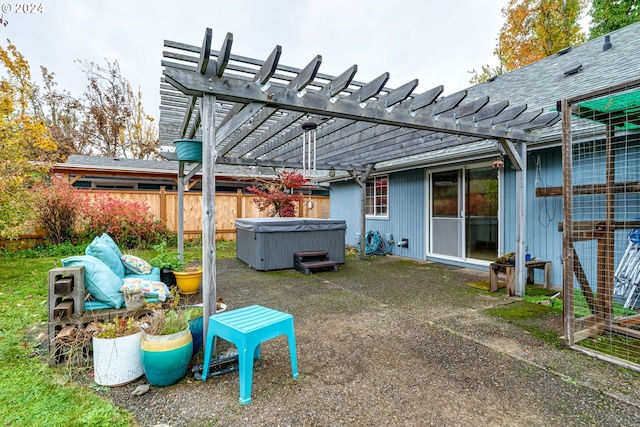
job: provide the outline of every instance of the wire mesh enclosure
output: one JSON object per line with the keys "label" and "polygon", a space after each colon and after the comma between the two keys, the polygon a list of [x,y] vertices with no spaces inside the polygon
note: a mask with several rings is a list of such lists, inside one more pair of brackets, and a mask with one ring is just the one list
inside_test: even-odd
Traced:
{"label": "wire mesh enclosure", "polygon": [[596,356],[640,371],[640,166],[640,80],[561,102],[563,118],[563,252],[564,336],[566,344]]}

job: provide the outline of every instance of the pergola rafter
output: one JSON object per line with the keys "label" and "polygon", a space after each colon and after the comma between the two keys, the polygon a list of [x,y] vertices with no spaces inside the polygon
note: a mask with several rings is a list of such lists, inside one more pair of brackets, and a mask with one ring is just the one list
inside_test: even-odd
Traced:
{"label": "pergola rafter", "polygon": [[[367,178],[374,172],[376,164],[486,140],[498,141],[516,166],[518,202],[517,253],[524,255],[524,198],[526,157],[526,143],[538,140],[530,130],[556,123],[560,117],[558,112],[528,111],[526,105],[510,106],[507,100],[492,101],[488,96],[469,100],[466,89],[443,97],[444,86],[440,85],[415,95],[419,80],[413,80],[395,89],[386,86],[390,76],[386,71],[369,82],[356,82],[357,66],[353,65],[337,76],[320,73],[322,57],[317,55],[301,69],[280,64],[281,46],[276,46],[264,61],[232,54],[233,35],[228,32],[219,51],[211,49],[212,30],[207,29],[201,47],[165,40],[161,90],[160,143],[168,146],[175,140],[200,134],[203,142],[203,252],[205,315],[215,307],[215,262],[211,259],[215,246],[215,234],[212,202],[215,185],[210,182],[216,163],[238,165],[302,169],[302,123],[311,119],[317,124],[316,155],[315,165],[318,170],[346,171],[361,187],[361,247],[364,249],[365,227],[364,204]],[[516,294],[524,293],[524,256],[516,264]],[[209,294],[207,281],[213,279],[213,299]],[[213,266],[213,274],[206,274],[208,266]]]}

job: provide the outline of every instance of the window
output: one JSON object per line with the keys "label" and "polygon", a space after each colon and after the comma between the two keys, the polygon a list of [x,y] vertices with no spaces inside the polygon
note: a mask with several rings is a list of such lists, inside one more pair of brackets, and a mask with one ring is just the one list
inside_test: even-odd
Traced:
{"label": "window", "polygon": [[373,216],[382,216],[386,217],[388,214],[388,179],[387,175],[382,177],[378,177],[371,179],[366,182],[366,215]]}

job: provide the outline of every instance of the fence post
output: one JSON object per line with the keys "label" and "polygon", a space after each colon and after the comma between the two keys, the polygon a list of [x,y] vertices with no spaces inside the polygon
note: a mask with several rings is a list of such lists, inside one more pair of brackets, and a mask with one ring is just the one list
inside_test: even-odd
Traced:
{"label": "fence post", "polygon": [[166,205],[167,201],[166,194],[166,190],[165,186],[161,186],[159,195],[160,195],[159,201],[160,205],[159,207],[160,213],[160,219],[162,223],[166,225],[167,223],[167,207]]}
{"label": "fence post", "polygon": [[298,202],[298,207],[299,217],[303,218],[305,217],[304,210],[304,195],[303,191],[298,193],[302,195],[302,200]]}
{"label": "fence post", "polygon": [[242,189],[237,189],[237,203],[236,214],[236,218],[243,218],[243,194]]}

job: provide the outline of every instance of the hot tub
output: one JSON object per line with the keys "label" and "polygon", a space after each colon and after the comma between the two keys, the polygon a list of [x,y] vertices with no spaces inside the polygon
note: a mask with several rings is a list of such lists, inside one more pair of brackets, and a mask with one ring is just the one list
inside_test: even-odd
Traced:
{"label": "hot tub", "polygon": [[345,261],[345,242],[346,222],[342,220],[303,218],[245,218],[236,220],[236,235],[237,239],[236,252],[237,258],[255,269],[264,271],[293,268],[293,256],[294,252],[323,250],[328,251],[329,259],[341,264]]}

